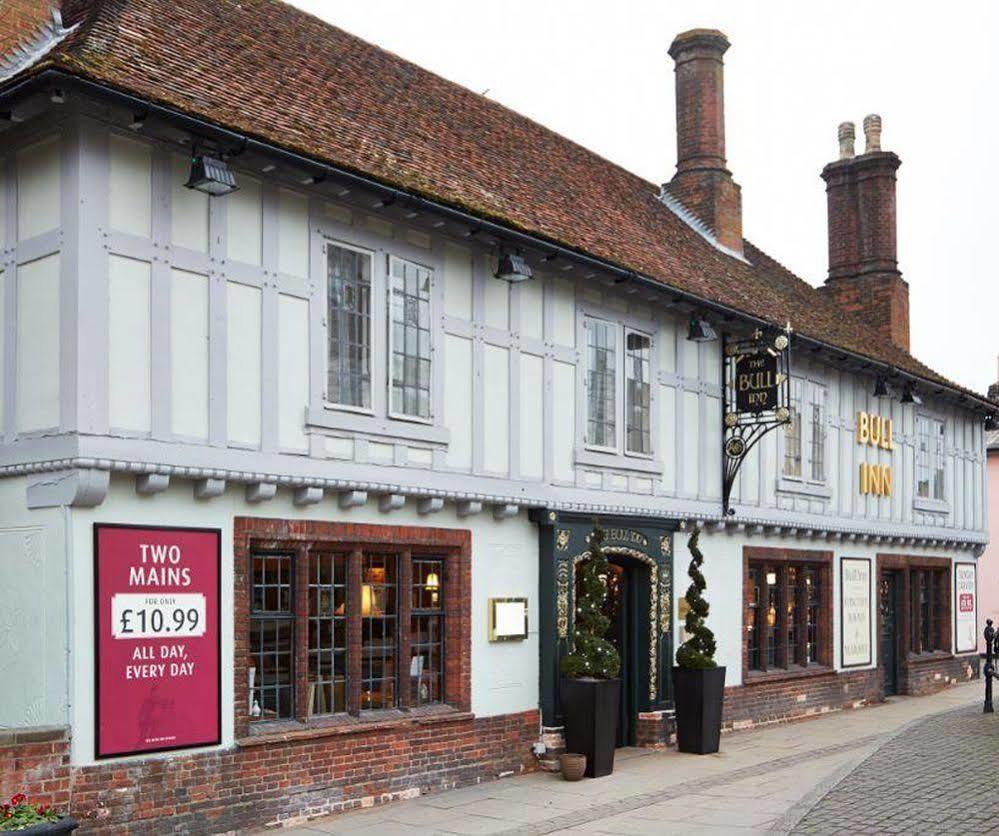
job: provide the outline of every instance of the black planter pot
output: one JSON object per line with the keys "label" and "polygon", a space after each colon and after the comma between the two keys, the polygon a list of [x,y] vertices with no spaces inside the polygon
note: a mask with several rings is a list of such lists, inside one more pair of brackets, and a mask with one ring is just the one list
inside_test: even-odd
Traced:
{"label": "black planter pot", "polygon": [[673,668],[678,749],[682,752],[698,754],[716,753],[719,749],[725,676],[725,670],[723,666],[709,669],[690,669],[678,667]]}
{"label": "black planter pot", "polygon": [[51,836],[54,834],[62,834],[69,833],[79,828],[79,824],[74,818],[66,816],[55,822],[45,822],[29,826],[29,827],[16,831],[20,836]]}
{"label": "black planter pot", "polygon": [[586,755],[586,777],[595,778],[611,774],[613,770],[616,741],[620,692],[620,680],[572,679],[561,679],[560,698],[564,725],[567,751]]}

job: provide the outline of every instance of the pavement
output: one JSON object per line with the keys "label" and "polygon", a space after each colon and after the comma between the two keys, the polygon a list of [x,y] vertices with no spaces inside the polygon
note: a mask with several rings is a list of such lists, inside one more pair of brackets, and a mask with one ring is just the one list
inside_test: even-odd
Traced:
{"label": "pavement", "polygon": [[568,834],[712,834],[971,833],[993,832],[992,820],[999,822],[999,795],[992,770],[999,747],[999,715],[981,715],[982,683],[976,680],[927,697],[897,697],[868,708],[819,715],[809,720],[725,734],[718,754],[705,756],[637,749],[618,750],[614,774],[601,779],[567,783],[558,775],[539,772],[313,820],[281,830],[282,836],[315,836],[319,834]]}

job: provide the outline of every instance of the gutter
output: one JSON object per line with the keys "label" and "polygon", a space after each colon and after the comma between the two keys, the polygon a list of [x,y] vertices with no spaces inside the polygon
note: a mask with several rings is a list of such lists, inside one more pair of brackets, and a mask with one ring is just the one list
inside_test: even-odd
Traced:
{"label": "gutter", "polygon": [[[634,281],[645,287],[668,294],[699,309],[766,328],[780,327],[772,322],[718,302],[711,301],[603,259],[595,257],[544,238],[517,230],[346,169],[328,164],[228,129],[191,115],[57,69],[50,68],[0,91],[0,114],[9,109],[17,98],[54,86],[75,90],[102,100],[109,100],[135,112],[143,112],[182,126],[194,135],[231,144],[240,153],[251,150],[313,172],[319,177],[347,181],[359,187],[381,193],[393,201],[420,208],[432,214],[443,215],[479,230],[488,232],[501,240],[516,242],[526,247],[557,255],[615,275],[620,282]],[[976,407],[990,417],[999,411],[999,405],[980,397],[896,368],[892,365],[812,337],[797,335],[798,340],[808,346],[842,356],[892,378],[934,387],[950,394],[965,408]]]}

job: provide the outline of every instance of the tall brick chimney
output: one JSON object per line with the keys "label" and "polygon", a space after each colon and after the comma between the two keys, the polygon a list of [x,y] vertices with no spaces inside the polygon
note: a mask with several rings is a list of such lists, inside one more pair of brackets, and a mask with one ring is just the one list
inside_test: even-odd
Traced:
{"label": "tall brick chimney", "polygon": [[743,250],[741,206],[741,191],[726,168],[725,147],[723,72],[723,56],[729,46],[726,36],[718,30],[695,29],[677,35],[669,49],[669,55],[675,60],[677,148],[678,152],[677,172],[664,188],[711,229],[720,244],[740,254]]}
{"label": "tall brick chimney", "polygon": [[898,269],[896,231],[896,171],[901,163],[897,155],[880,149],[881,117],[869,114],[864,120],[865,153],[854,157],[853,144],[854,127],[851,122],[839,125],[840,159],[825,166],[822,173],[827,189],[829,260],[828,278],[822,289],[842,308],[855,313],[883,338],[908,351],[909,347],[909,288]]}

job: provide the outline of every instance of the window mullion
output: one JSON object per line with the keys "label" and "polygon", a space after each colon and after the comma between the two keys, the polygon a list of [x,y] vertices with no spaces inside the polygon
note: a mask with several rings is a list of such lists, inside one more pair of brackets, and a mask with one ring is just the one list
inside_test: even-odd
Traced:
{"label": "window mullion", "polygon": [[412,651],[411,644],[412,583],[412,554],[410,549],[405,549],[400,552],[397,601],[398,605],[398,620],[397,627],[399,660],[397,664],[399,696],[399,707],[407,711],[411,704],[411,682],[410,671]]}
{"label": "window mullion", "polygon": [[361,621],[362,579],[362,562],[363,554],[361,549],[354,549],[349,553],[347,572],[347,703],[348,713],[355,716],[360,713],[362,668],[361,663],[362,627]]}
{"label": "window mullion", "polygon": [[295,717],[304,722],[309,716],[308,694],[308,640],[309,618],[308,584],[309,580],[309,545],[303,545],[296,549],[292,571],[294,601],[293,608],[295,622],[294,637],[295,635],[293,681],[293,694]]}
{"label": "window mullion", "polygon": [[789,575],[787,563],[782,563],[778,569],[777,584],[777,613],[776,634],[777,642],[776,665],[781,668],[789,668],[790,652],[788,641],[787,607],[789,590]]}

